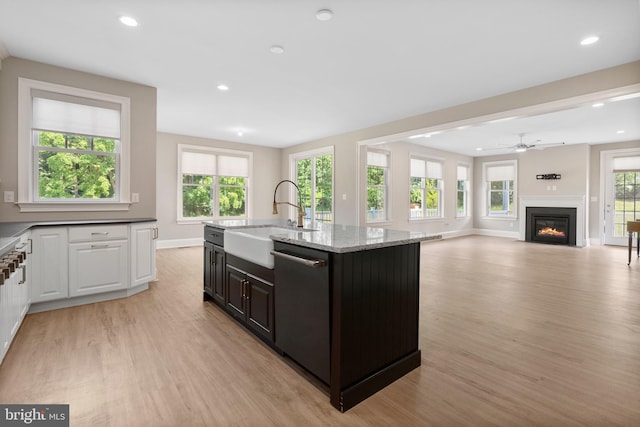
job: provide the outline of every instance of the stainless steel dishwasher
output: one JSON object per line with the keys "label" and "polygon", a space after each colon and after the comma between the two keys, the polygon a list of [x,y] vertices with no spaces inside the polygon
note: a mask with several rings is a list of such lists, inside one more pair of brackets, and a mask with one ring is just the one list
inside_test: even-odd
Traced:
{"label": "stainless steel dishwasher", "polygon": [[299,246],[278,242],[274,242],[275,297],[275,343],[285,354],[326,383],[330,384],[330,293],[329,282],[330,272],[329,253]]}

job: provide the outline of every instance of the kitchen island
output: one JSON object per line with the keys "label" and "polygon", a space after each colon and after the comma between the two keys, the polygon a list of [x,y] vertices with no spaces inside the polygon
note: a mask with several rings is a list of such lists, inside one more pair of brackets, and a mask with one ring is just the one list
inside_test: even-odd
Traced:
{"label": "kitchen island", "polygon": [[[420,241],[442,238],[438,235],[375,228],[328,224],[306,224],[303,228],[288,227],[283,221],[222,220],[205,222],[205,273],[204,296],[226,310],[278,352],[292,359],[328,386],[332,405],[344,412],[421,364],[418,334]],[[257,244],[272,243],[272,260],[253,262],[237,244],[229,246],[230,253],[225,251],[225,240],[230,243],[244,233],[249,238],[255,236]],[[260,231],[260,227],[269,227],[267,240]]]}

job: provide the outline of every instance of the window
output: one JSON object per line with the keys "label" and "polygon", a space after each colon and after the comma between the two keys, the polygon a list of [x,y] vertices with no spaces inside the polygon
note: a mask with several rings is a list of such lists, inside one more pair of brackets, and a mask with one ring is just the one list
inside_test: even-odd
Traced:
{"label": "window", "polygon": [[410,160],[410,218],[414,219],[421,218],[439,218],[443,217],[442,200],[443,176],[442,162],[412,157]]}
{"label": "window", "polygon": [[251,153],[212,149],[205,147],[184,145],[180,144],[178,148],[179,170],[178,207],[178,221],[199,220],[210,218],[224,218],[247,217],[248,184],[251,159]]}
{"label": "window", "polygon": [[323,222],[333,222],[333,147],[329,147],[314,152],[300,153],[292,156],[292,164],[294,180],[300,189],[302,199],[301,202],[305,210],[306,214],[305,218]]}
{"label": "window", "polygon": [[486,215],[490,217],[516,218],[514,201],[516,198],[516,192],[517,162],[515,161],[497,162],[484,163],[484,177],[486,189]]}
{"label": "window", "polygon": [[389,182],[389,153],[384,151],[374,150],[367,150],[367,222],[385,221],[388,220],[388,204],[389,196],[388,192]]}
{"label": "window", "polygon": [[469,167],[465,165],[457,165],[457,204],[456,217],[459,218],[467,217],[469,214],[468,206],[469,188]]}
{"label": "window", "polygon": [[19,146],[18,163],[19,183],[18,202],[22,211],[112,210],[127,210],[129,200],[129,99],[122,97],[20,78],[19,83]]}

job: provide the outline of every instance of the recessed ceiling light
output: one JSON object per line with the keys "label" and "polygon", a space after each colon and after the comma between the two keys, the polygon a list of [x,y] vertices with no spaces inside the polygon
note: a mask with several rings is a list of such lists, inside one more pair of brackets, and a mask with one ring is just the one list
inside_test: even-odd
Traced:
{"label": "recessed ceiling light", "polygon": [[615,133],[620,134],[622,134],[626,131],[622,130],[619,130]]}
{"label": "recessed ceiling light", "polygon": [[333,16],[333,12],[331,10],[327,9],[322,9],[316,12],[316,18],[320,21],[326,21],[331,20]]}
{"label": "recessed ceiling light", "polygon": [[475,151],[481,151],[484,149],[480,147],[479,147],[475,149],[477,150]]}
{"label": "recessed ceiling light", "polygon": [[217,87],[218,90],[223,91],[228,91],[229,89],[229,87],[227,85],[223,84],[219,84]]}
{"label": "recessed ceiling light", "polygon": [[276,54],[280,54],[284,53],[284,49],[282,46],[278,45],[274,45],[269,48],[270,52]]}
{"label": "recessed ceiling light", "polygon": [[122,24],[130,27],[134,27],[138,26],[138,24],[137,20],[132,17],[128,16],[121,16],[119,19]]}
{"label": "recessed ceiling light", "polygon": [[239,136],[243,136],[244,132],[242,129],[240,129],[237,131],[237,135]]}
{"label": "recessed ceiling light", "polygon": [[605,104],[601,102],[599,102],[597,103],[592,104],[592,107],[597,108],[601,107]]}
{"label": "recessed ceiling light", "polygon": [[589,45],[596,43],[599,39],[599,37],[597,36],[590,36],[585,38],[579,43],[584,46]]}

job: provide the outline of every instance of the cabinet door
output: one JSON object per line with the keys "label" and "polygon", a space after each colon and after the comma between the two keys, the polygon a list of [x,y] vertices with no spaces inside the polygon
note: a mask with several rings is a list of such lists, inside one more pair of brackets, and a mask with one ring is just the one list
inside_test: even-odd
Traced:
{"label": "cabinet door", "polygon": [[156,279],[156,246],[157,232],[156,223],[135,223],[130,225],[131,253],[131,286],[133,287],[147,283]]}
{"label": "cabinet door", "polygon": [[68,262],[67,231],[66,227],[54,227],[50,228],[35,228],[31,233],[32,243],[31,266],[31,303],[54,300],[68,297]]}
{"label": "cabinet door", "polygon": [[244,273],[227,264],[226,273],[226,306],[229,311],[236,316],[245,319],[246,315],[246,277]]}
{"label": "cabinet door", "polygon": [[251,328],[259,334],[269,338],[272,342],[274,338],[274,289],[273,285],[262,281],[254,277],[247,276],[247,286],[249,289],[249,293],[247,301],[247,320]]}
{"label": "cabinet door", "polygon": [[225,251],[220,247],[214,244],[212,255],[213,264],[211,269],[212,277],[212,281],[211,285],[212,295],[216,301],[223,305],[225,302],[225,288],[226,290],[225,281]]}
{"label": "cabinet door", "polygon": [[213,297],[213,286],[214,276],[213,272],[214,260],[214,245],[210,243],[205,241],[204,244],[204,255],[203,264],[204,268],[203,287],[204,292],[209,296]]}
{"label": "cabinet door", "polygon": [[128,241],[107,241],[101,242],[73,243],[69,245],[69,293],[72,297],[119,290],[127,288],[129,283]]}

